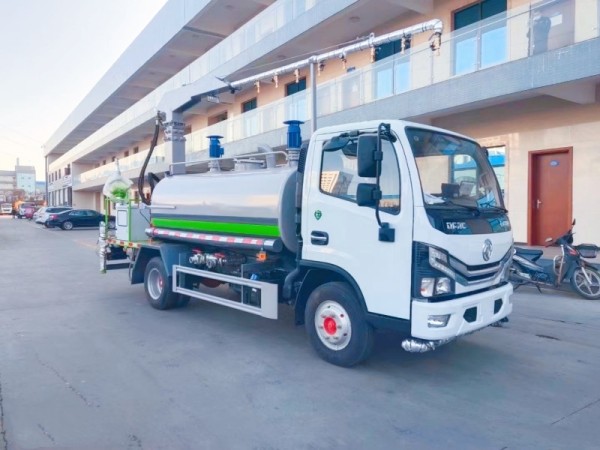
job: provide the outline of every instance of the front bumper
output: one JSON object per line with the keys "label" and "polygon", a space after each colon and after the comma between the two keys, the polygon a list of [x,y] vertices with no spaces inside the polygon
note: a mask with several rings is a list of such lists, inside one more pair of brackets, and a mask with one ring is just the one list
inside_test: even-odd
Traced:
{"label": "front bumper", "polygon": [[[411,335],[417,338],[428,340],[438,340],[449,339],[478,330],[498,321],[509,315],[512,311],[512,302],[510,297],[513,292],[513,284],[507,284],[492,290],[452,300],[436,303],[430,303],[412,300]],[[446,326],[438,328],[429,328],[428,323],[428,317],[434,315],[447,315],[451,315]],[[497,308],[496,300],[502,300],[500,308],[494,313],[495,306]]]}

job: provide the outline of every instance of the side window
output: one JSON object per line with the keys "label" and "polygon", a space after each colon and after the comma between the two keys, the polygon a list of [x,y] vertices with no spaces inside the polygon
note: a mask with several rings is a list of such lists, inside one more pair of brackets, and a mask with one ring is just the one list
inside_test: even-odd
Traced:
{"label": "side window", "polygon": [[[357,169],[356,144],[352,143],[342,149],[322,152],[322,160],[320,178],[320,189],[324,194],[329,195],[348,201],[355,202],[358,183],[375,183],[375,178],[362,178],[358,176]],[[380,183],[382,191],[382,198],[379,210],[393,214],[398,214],[400,210],[400,177],[398,163],[393,145],[388,141],[383,141],[382,146],[383,153],[382,172],[380,178]]]}

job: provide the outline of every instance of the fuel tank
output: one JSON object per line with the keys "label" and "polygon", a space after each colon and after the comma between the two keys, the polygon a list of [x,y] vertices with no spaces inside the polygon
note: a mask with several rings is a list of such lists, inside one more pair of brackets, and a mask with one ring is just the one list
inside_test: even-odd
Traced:
{"label": "fuel tank", "polygon": [[152,195],[152,209],[151,222],[153,226],[159,228],[238,236],[279,238],[288,250],[295,252],[297,247],[295,217],[295,201],[296,169],[286,167],[236,172],[219,172],[170,176],[163,179],[156,186]]}

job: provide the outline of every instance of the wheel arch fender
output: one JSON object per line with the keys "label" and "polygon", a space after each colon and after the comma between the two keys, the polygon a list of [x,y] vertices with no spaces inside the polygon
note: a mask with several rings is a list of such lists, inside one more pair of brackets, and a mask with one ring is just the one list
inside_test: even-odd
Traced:
{"label": "wheel arch fender", "polygon": [[157,248],[145,247],[141,247],[135,259],[131,273],[131,284],[139,284],[144,282],[144,276],[147,264],[153,258],[160,255],[160,250]]}
{"label": "wheel arch fender", "polygon": [[180,255],[189,253],[190,249],[185,245],[177,244],[163,243],[156,247],[144,246],[142,247],[139,252],[134,263],[131,275],[131,284],[138,284],[144,282],[144,275],[146,267],[149,261],[156,256],[160,256],[162,260],[168,276],[172,276],[172,269],[174,265],[180,263]]}
{"label": "wheel arch fender", "polygon": [[359,306],[366,315],[368,312],[365,300],[358,284],[350,274],[343,269],[333,265],[322,263],[310,263],[308,264],[302,264],[305,274],[296,297],[295,306],[295,321],[296,325],[300,325],[304,324],[304,313],[308,299],[313,291],[319,286],[325,283],[338,281],[347,283],[354,291],[359,301]]}

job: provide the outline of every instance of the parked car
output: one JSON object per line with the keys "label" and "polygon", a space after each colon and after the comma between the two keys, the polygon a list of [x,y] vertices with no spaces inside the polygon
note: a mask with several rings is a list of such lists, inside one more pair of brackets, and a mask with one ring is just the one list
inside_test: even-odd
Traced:
{"label": "parked car", "polygon": [[[74,209],[63,212],[51,214],[45,224],[48,227],[60,227],[64,230],[70,230],[76,227],[97,227],[101,222],[105,220],[105,215],[94,210],[82,209]],[[115,221],[113,216],[109,216],[109,227],[114,227]]]}
{"label": "parked car", "polygon": [[12,213],[12,204],[10,203],[2,203],[0,206],[0,214],[4,214],[9,215]]}
{"label": "parked car", "polygon": [[37,218],[34,217],[35,222],[41,224],[45,224],[48,219],[49,219],[50,215],[72,210],[72,207],[64,206],[59,207],[46,207],[39,210]]}
{"label": "parked car", "polygon": [[27,206],[23,208],[23,212],[22,217],[28,219],[28,220],[32,220],[33,218],[33,216],[37,209],[35,206]]}
{"label": "parked car", "polygon": [[20,219],[25,217],[25,212],[26,208],[31,207],[35,207],[35,204],[33,203],[22,203],[18,206],[17,217]]}
{"label": "parked car", "polygon": [[44,212],[47,208],[48,207],[42,206],[34,213],[33,218],[34,222],[39,223],[38,220],[39,218]]}

